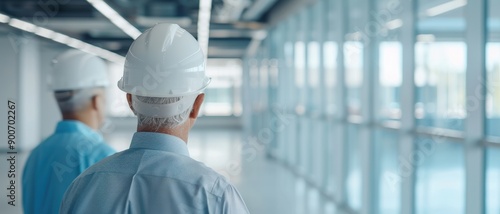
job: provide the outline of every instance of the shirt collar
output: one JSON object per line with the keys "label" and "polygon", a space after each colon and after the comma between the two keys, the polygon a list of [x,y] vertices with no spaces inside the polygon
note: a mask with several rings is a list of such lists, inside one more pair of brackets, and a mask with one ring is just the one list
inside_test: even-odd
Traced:
{"label": "shirt collar", "polygon": [[133,137],[130,148],[133,149],[145,149],[158,150],[170,152],[187,156],[189,156],[189,152],[186,143],[178,137],[166,134],[153,132],[136,132]]}
{"label": "shirt collar", "polygon": [[85,124],[77,120],[61,120],[63,121],[58,122],[55,132],[58,133],[65,133],[78,132],[82,133],[96,141],[103,141],[103,136]]}

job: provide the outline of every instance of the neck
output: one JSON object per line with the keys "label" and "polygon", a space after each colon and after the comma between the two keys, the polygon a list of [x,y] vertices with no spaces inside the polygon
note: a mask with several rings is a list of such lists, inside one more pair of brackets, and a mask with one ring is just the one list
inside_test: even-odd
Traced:
{"label": "neck", "polygon": [[62,116],[64,121],[65,120],[76,120],[81,122],[90,127],[91,129],[96,130],[99,128],[99,125],[97,121],[90,115],[83,113],[65,113]]}
{"label": "neck", "polygon": [[175,136],[181,139],[187,144],[188,140],[189,126],[190,128],[188,121],[185,122],[185,123],[174,128],[161,128],[159,129],[148,126],[139,126],[138,124],[137,131],[140,132],[153,132],[166,134],[170,135]]}

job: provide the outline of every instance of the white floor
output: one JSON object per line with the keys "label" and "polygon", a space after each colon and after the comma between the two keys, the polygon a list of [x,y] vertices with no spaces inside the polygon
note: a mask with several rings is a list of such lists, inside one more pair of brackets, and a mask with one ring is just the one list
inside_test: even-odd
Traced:
{"label": "white floor", "polygon": [[[202,162],[229,178],[232,183],[238,188],[245,201],[251,213],[258,214],[326,214],[335,212],[333,205],[322,199],[317,192],[311,189],[300,179],[296,178],[280,164],[266,158],[262,151],[255,156],[242,152],[243,137],[239,129],[197,129],[191,133],[188,145],[192,157]],[[22,213],[20,201],[21,196],[20,185],[20,178],[26,156],[25,154],[17,154],[17,178],[16,207],[7,206],[7,184],[7,165],[5,151],[1,151],[0,160],[0,184],[2,191],[0,191],[0,213]],[[106,137],[112,146],[119,150],[127,149],[132,132],[118,132],[114,132]]]}

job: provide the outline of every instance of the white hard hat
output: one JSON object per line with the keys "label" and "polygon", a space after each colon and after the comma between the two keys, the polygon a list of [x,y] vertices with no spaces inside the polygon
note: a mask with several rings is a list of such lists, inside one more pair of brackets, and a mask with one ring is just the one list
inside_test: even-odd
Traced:
{"label": "white hard hat", "polygon": [[75,49],[67,50],[53,60],[53,67],[51,75],[49,77],[49,88],[55,91],[64,90],[72,90],[96,87],[103,87],[108,86],[107,67],[104,61],[98,57]]}
{"label": "white hard hat", "polygon": [[123,76],[118,83],[118,87],[123,91],[135,95],[151,97],[176,97],[197,94],[207,87],[211,79],[205,76],[205,58],[199,45],[194,37],[176,24],[160,23],[149,29],[138,37],[132,44],[126,56]]}

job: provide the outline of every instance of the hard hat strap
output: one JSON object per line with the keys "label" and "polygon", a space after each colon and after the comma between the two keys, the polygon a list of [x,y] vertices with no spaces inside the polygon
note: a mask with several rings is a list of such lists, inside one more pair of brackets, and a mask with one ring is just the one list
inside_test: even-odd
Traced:
{"label": "hard hat strap", "polygon": [[156,104],[146,103],[140,100],[134,95],[132,95],[132,105],[135,112],[147,116],[157,118],[166,118],[178,115],[182,113],[188,109],[192,106],[198,94],[194,94],[192,95],[188,95],[183,97],[178,101],[173,103],[165,104]]}

